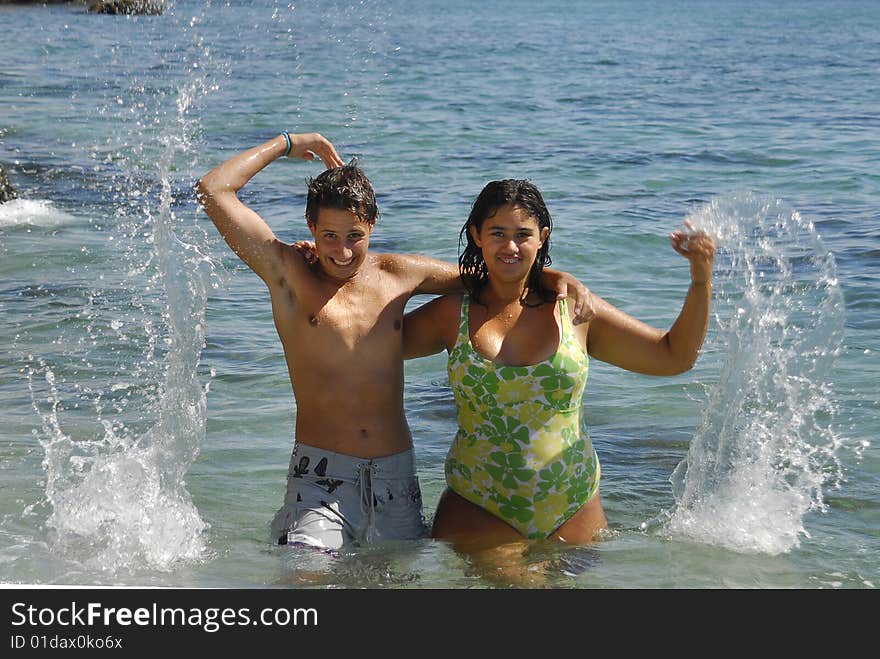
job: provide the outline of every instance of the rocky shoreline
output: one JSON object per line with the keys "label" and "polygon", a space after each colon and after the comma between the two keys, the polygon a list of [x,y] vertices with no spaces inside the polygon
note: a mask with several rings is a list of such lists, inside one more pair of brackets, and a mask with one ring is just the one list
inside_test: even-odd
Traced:
{"label": "rocky shoreline", "polygon": [[0,164],[0,203],[4,203],[12,200],[18,198],[18,195],[11,183],[2,164]]}
{"label": "rocky shoreline", "polygon": [[82,4],[89,13],[97,13],[131,15],[158,15],[163,13],[165,8],[165,0],[0,0],[0,6],[9,5],[23,6],[28,5],[71,4]]}
{"label": "rocky shoreline", "polygon": [[[82,5],[87,12],[94,13],[128,15],[161,15],[165,9],[165,0],[0,0],[0,7],[9,6],[39,6],[69,4],[75,4]],[[4,167],[0,163],[0,204],[18,198],[18,193],[12,185]]]}

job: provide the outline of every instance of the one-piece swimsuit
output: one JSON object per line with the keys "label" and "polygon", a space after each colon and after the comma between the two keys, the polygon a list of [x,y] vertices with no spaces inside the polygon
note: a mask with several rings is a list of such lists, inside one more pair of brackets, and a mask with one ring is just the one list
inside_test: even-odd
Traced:
{"label": "one-piece swimsuit", "polygon": [[534,365],[518,366],[502,365],[486,358],[474,349],[469,336],[469,295],[463,295],[458,338],[449,356],[447,369],[457,408],[459,428],[446,458],[445,471],[448,486],[458,494],[508,523],[528,538],[545,538],[576,513],[597,491],[602,470],[588,434],[581,427],[582,398],[587,379],[589,358],[576,339],[564,299],[558,302],[560,324],[558,349],[553,356]]}

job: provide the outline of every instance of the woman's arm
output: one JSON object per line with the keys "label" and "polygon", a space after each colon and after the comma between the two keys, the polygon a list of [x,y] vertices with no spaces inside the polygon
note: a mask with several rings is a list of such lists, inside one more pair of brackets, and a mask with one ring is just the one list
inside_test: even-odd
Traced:
{"label": "woman's arm", "polygon": [[[244,262],[265,281],[278,278],[282,268],[281,245],[270,228],[262,218],[238,199],[237,193],[253,176],[279,157],[284,156],[288,149],[287,141],[283,134],[275,138],[235,156],[212,170],[199,180],[196,186],[198,200],[227,243]],[[329,168],[342,165],[342,161],[329,141],[318,133],[289,135],[291,142],[289,156],[312,161],[316,153]]]}
{"label": "woman's arm", "polygon": [[673,375],[689,370],[695,363],[708,328],[712,285],[712,267],[716,248],[714,238],[703,232],[692,233],[674,232],[670,237],[673,248],[690,262],[692,280],[678,318],[667,332],[652,327],[626,314],[597,296],[594,301],[596,315],[588,328],[587,345],[589,355],[631,371],[654,375]]}
{"label": "woman's arm", "polygon": [[403,359],[410,359],[435,354],[445,349],[451,350],[457,338],[462,295],[454,294],[437,298],[406,314],[404,318],[403,331]]}

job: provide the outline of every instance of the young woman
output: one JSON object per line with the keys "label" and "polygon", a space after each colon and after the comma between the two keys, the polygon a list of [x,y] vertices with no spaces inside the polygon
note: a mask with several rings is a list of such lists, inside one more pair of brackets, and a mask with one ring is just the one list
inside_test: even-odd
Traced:
{"label": "young woman", "polygon": [[690,261],[691,281],[681,312],[670,330],[664,332],[638,321],[593,294],[591,319],[575,326],[569,305],[541,286],[540,273],[549,260],[551,218],[539,190],[529,180],[490,181],[479,195],[460,234],[467,244],[458,261],[466,292],[443,296],[406,315],[404,326],[404,352],[407,359],[448,350],[448,372],[456,403],[459,427],[445,462],[447,486],[434,518],[433,537],[461,542],[473,539],[496,544],[528,538],[552,538],[571,543],[589,543],[607,524],[599,496],[600,463],[588,436],[580,433],[580,415],[590,356],[637,373],[671,375],[687,371],[694,364],[708,328],[715,241],[704,232],[673,232],[670,237],[673,249]]}

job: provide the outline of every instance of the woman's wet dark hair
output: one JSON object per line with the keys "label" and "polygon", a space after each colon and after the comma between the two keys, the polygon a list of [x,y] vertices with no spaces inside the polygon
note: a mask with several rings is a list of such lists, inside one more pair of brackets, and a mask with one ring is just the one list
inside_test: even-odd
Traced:
{"label": "woman's wet dark hair", "polygon": [[[472,225],[479,234],[485,220],[495,215],[502,206],[519,207],[537,222],[539,231],[546,227],[552,231],[552,220],[539,189],[530,180],[506,179],[488,182],[476,199],[469,216],[460,233],[460,247],[464,246],[459,256],[459,269],[463,284],[473,300],[480,303],[479,294],[488,281],[488,273],[481,249],[477,245],[469,231]],[[537,254],[528,276],[527,289],[529,293],[536,293],[541,301],[533,305],[526,302],[524,297],[522,302],[528,306],[535,306],[555,300],[555,293],[545,288],[541,282],[543,268],[552,263],[549,253],[550,241],[549,234]]]}

